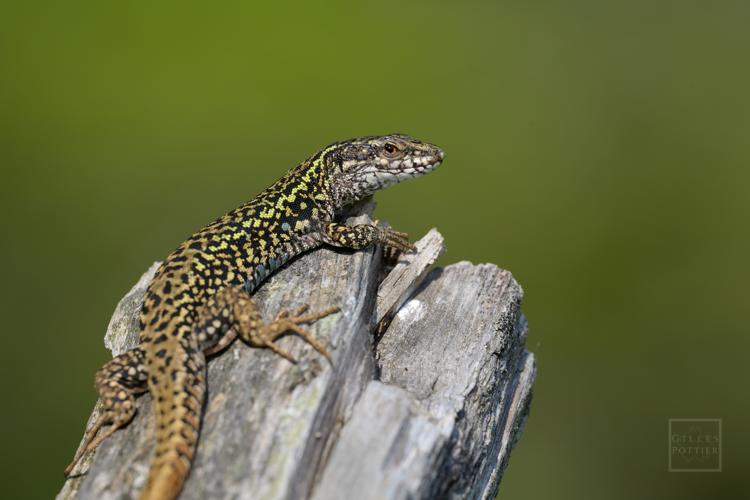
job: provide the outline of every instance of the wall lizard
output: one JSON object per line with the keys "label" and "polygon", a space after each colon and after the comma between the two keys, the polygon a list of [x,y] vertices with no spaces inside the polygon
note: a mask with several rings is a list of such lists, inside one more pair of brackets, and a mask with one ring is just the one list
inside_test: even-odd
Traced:
{"label": "wall lizard", "polygon": [[304,307],[292,313],[283,312],[270,322],[263,321],[251,294],[264,279],[289,260],[322,244],[359,250],[378,243],[401,252],[412,248],[405,233],[371,224],[348,226],[336,222],[347,206],[389,185],[428,173],[440,164],[444,155],[439,147],[399,134],[358,138],[331,144],[297,166],[255,198],[220,217],[190,237],[165,259],[148,287],[140,315],[139,346],[107,362],[95,375],[95,386],[105,409],[85,435],[84,444],[66,469],[67,476],[84,454],[94,451],[103,440],[131,421],[135,413],[135,396],[148,391],[154,399],[157,444],[146,485],[140,496],[141,500],[176,499],[189,472],[197,444],[203,400],[206,390],[206,357],[225,349],[237,336],[252,347],[266,347],[294,363],[294,358],[275,344],[277,338],[292,331],[331,361],[325,345],[300,326],[339,311],[335,307],[309,314]]}

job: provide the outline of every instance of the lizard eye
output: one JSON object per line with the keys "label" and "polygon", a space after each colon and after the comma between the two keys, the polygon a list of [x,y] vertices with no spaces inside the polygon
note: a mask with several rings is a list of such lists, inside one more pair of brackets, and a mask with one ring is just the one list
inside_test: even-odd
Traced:
{"label": "lizard eye", "polygon": [[387,156],[393,156],[398,153],[398,149],[393,143],[387,142],[386,142],[383,147],[383,151],[385,152]]}

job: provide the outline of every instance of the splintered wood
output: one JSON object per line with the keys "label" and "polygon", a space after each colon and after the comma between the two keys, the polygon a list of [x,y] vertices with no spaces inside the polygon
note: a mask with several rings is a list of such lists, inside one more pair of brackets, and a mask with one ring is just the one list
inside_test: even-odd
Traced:
{"label": "splintered wood", "polygon": [[[290,334],[279,342],[300,361],[295,366],[266,349],[250,348],[239,341],[209,362],[207,396],[197,454],[180,499],[230,498],[235,499],[320,499],[493,498],[528,413],[535,374],[534,356],[525,349],[527,325],[520,308],[522,290],[510,273],[490,264],[475,265],[465,262],[432,269],[444,249],[442,236],[433,228],[416,244],[417,252],[403,254],[379,284],[384,269],[380,249],[352,252],[321,249],[300,257],[276,273],[255,294],[265,317],[274,317],[279,311],[309,304],[312,311],[337,305],[342,311],[310,326],[317,337],[325,341],[334,358],[332,365],[298,338]],[[154,426],[149,394],[138,399],[138,413],[131,424],[105,441],[93,455],[85,458],[64,485],[57,499],[115,499],[135,497],[145,482],[154,444]],[[134,346],[137,339],[137,314],[155,264],[119,303],[106,334],[106,345],[115,355]],[[349,224],[367,222],[367,215],[349,219]]]}

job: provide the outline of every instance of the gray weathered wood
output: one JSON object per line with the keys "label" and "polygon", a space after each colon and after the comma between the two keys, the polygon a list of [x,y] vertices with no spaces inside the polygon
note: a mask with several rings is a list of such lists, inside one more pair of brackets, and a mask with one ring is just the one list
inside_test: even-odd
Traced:
{"label": "gray weathered wood", "polygon": [[[289,335],[280,342],[301,361],[295,366],[264,349],[251,349],[239,341],[209,362],[207,399],[197,455],[183,493],[182,499],[218,498],[286,499],[488,497],[495,490],[527,414],[534,374],[533,356],[525,351],[526,322],[520,312],[521,289],[508,272],[489,265],[473,266],[465,262],[427,273],[443,249],[442,237],[434,229],[417,244],[418,254],[405,255],[377,289],[382,267],[380,249],[352,252],[321,249],[302,257],[277,273],[255,294],[265,318],[307,302],[313,310],[339,305],[343,311],[318,322],[310,328],[327,343],[333,355],[333,366],[299,339]],[[130,498],[144,485],[154,441],[149,395],[139,398],[135,421],[103,443],[93,457],[87,457],[65,483],[57,498]],[[119,304],[107,332],[106,344],[116,354],[134,346],[137,338],[136,316],[154,265]],[[391,321],[375,350],[371,334],[382,319]]]}
{"label": "gray weathered wood", "polygon": [[416,252],[402,254],[394,267],[385,277],[378,287],[378,291],[375,316],[375,322],[385,328],[392,317],[420,284],[432,268],[435,263],[445,250],[444,240],[441,234],[434,228],[415,244]]}
{"label": "gray weathered wood", "polygon": [[377,346],[379,381],[372,381],[355,406],[352,417],[345,425],[314,496],[317,500],[355,498],[370,499],[417,498],[489,498],[494,495],[514,442],[518,439],[528,408],[534,375],[533,355],[525,351],[526,322],[520,311],[521,288],[508,272],[491,265],[476,266],[463,262],[432,272],[412,297],[398,312]]}

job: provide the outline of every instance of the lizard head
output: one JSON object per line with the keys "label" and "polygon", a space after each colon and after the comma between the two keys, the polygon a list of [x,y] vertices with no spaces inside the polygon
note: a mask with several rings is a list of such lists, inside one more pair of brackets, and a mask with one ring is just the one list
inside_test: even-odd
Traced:
{"label": "lizard head", "polygon": [[324,160],[329,166],[331,188],[337,203],[341,206],[354,202],[396,183],[426,174],[438,167],[444,158],[444,152],[435,145],[423,142],[403,134],[364,137],[336,143],[325,150]]}

